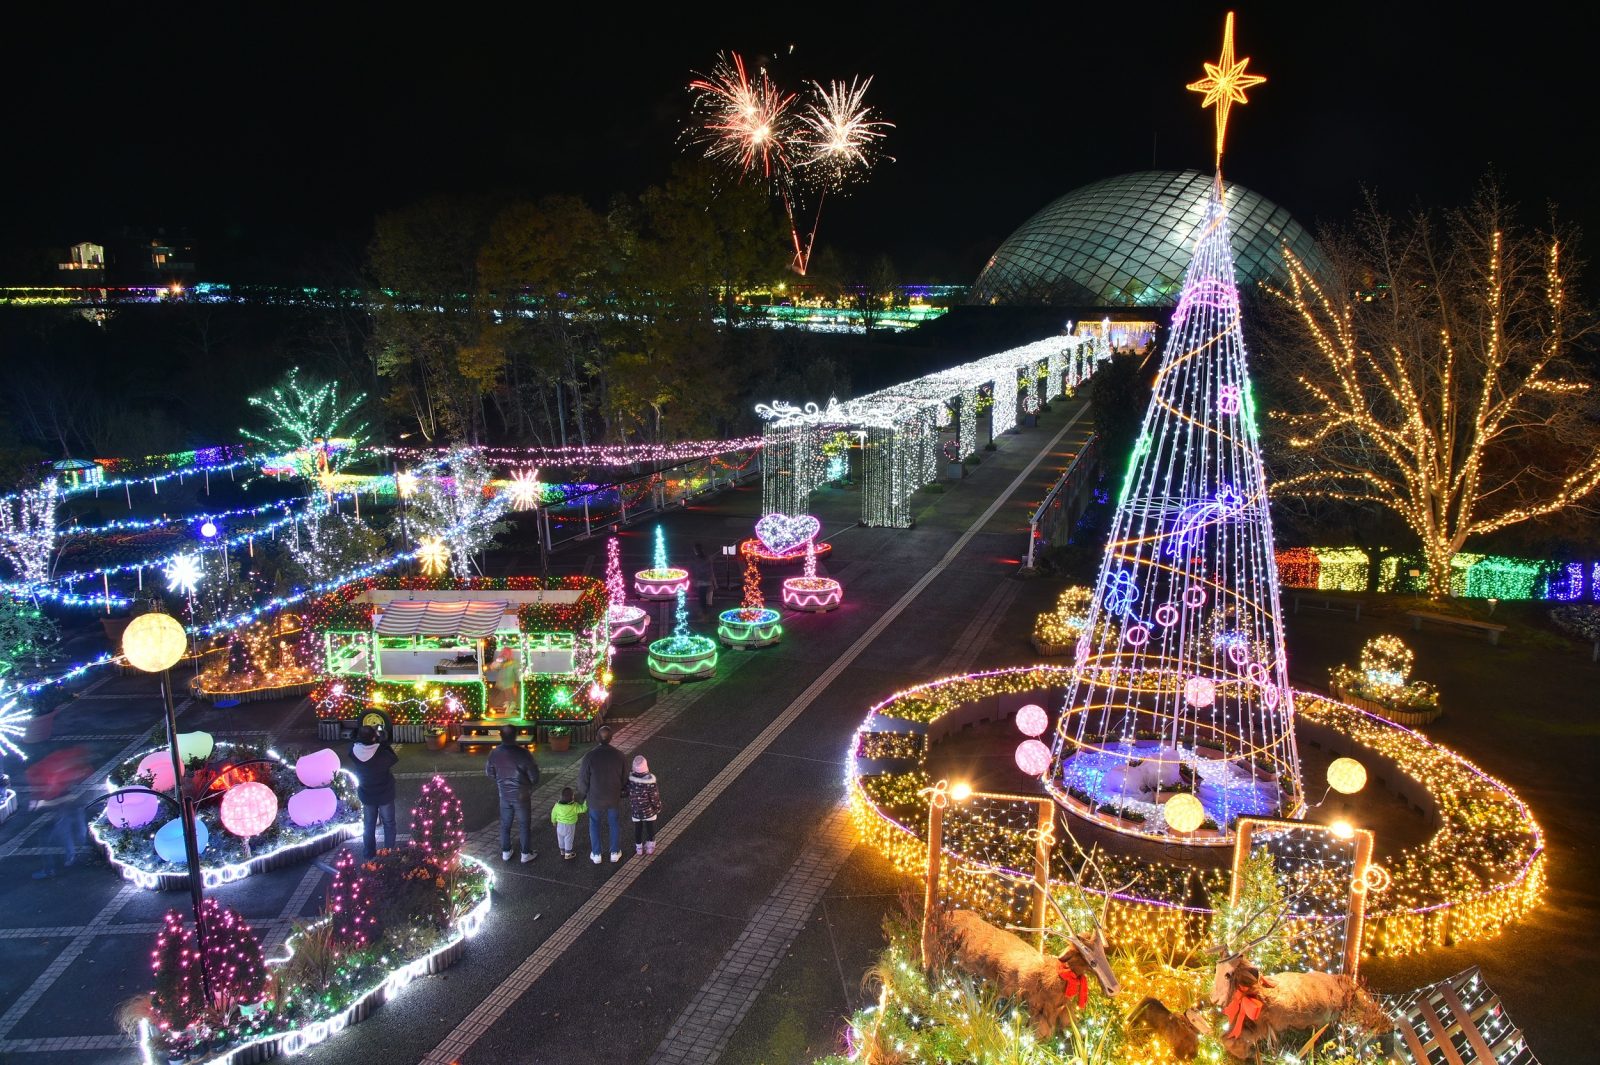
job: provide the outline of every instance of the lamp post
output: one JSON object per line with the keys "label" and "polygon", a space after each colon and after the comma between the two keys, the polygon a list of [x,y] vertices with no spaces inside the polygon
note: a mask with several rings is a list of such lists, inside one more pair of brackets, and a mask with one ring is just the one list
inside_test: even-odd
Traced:
{"label": "lamp post", "polygon": [[[205,957],[206,938],[202,910],[203,876],[195,827],[193,806],[183,794],[183,762],[178,743],[175,710],[171,690],[170,668],[182,658],[187,646],[187,635],[182,624],[169,615],[153,612],[136,617],[125,630],[122,647],[128,663],[146,673],[159,673],[164,702],[167,740],[173,767],[176,795],[185,847],[189,886],[194,914],[197,944],[201,957]],[[211,993],[203,962],[200,971],[203,990],[208,1000]]]}

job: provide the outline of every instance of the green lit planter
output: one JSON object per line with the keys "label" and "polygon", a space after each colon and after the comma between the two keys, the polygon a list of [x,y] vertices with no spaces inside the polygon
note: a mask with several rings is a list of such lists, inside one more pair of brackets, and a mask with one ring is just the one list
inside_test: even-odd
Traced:
{"label": "green lit planter", "polygon": [[670,636],[652,642],[647,649],[647,669],[655,679],[672,682],[704,679],[714,675],[718,656],[717,642],[706,636],[691,635],[683,637]]}
{"label": "green lit planter", "polygon": [[737,649],[750,649],[774,645],[781,639],[782,630],[779,611],[763,608],[738,608],[722,612],[719,616],[718,637],[727,646]]}

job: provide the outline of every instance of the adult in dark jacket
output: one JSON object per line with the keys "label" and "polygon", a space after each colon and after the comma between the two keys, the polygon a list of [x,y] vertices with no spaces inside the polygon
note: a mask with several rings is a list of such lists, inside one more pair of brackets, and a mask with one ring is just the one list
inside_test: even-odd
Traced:
{"label": "adult in dark jacket", "polygon": [[521,862],[526,863],[538,856],[532,845],[531,796],[540,779],[539,768],[528,751],[517,743],[517,729],[507,724],[500,729],[501,743],[492,750],[486,765],[486,775],[496,783],[499,799],[502,860],[509,861],[511,857],[511,827],[520,816]]}
{"label": "adult in dark jacket", "polygon": [[399,759],[390,745],[380,740],[376,728],[363,725],[351,747],[348,766],[357,778],[357,797],[362,802],[364,831],[364,857],[371,859],[376,851],[376,827],[380,817],[383,825],[385,849],[394,848],[396,840],[396,785],[392,769]]}
{"label": "adult in dark jacket", "polygon": [[613,863],[620,861],[620,809],[626,801],[628,767],[623,754],[611,745],[612,731],[609,726],[601,726],[597,733],[598,744],[583,759],[579,772],[579,785],[587,799],[592,863],[601,864],[601,814],[609,820],[611,852],[610,859]]}

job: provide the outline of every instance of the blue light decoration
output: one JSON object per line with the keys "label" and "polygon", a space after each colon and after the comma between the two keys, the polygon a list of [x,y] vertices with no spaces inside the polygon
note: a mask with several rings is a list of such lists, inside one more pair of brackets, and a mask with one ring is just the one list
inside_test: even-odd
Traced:
{"label": "blue light decoration", "polygon": [[[1266,487],[1242,335],[1227,212],[1219,173],[1175,310],[1160,369],[1117,506],[1044,780],[1050,791],[1076,814],[1125,833],[1203,845],[1227,845],[1232,821],[1243,815],[1297,815],[1304,807]],[[1163,813],[1166,798],[1184,792],[1196,795],[1213,825],[1192,834],[1168,828]]]}

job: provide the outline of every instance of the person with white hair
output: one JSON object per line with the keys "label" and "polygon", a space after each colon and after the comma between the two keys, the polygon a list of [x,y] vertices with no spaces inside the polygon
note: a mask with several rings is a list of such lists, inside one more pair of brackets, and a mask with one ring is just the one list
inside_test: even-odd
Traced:
{"label": "person with white hair", "polygon": [[650,771],[647,759],[642,754],[633,757],[632,770],[627,781],[628,797],[632,820],[635,827],[636,855],[647,855],[655,853],[655,825],[662,809],[662,805],[657,778]]}

